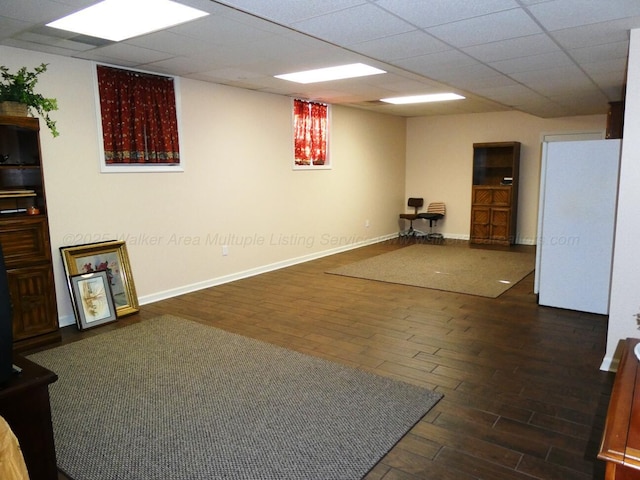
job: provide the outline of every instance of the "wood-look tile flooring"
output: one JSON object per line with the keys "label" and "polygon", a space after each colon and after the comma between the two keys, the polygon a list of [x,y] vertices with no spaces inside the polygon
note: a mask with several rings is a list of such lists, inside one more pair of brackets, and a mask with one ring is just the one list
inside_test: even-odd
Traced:
{"label": "wood-look tile flooring", "polygon": [[497,299],[493,299],[325,274],[326,270],[406,246],[396,239],[143,306],[140,313],[99,328],[80,333],[73,327],[63,328],[63,342],[69,342],[163,314],[172,314],[326,359],[339,362],[442,392],[446,396],[364,477],[368,480],[461,480],[604,479],[604,464],[596,459],[614,374],[598,370],[605,351],[607,317],[538,306],[533,291],[533,273]]}

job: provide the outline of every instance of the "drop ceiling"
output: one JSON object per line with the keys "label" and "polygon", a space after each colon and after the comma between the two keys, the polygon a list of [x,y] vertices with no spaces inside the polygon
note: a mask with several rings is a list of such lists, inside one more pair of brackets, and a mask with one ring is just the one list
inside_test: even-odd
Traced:
{"label": "drop ceiling", "polygon": [[[189,23],[116,43],[47,28],[44,24],[97,2],[93,0],[3,0],[0,4],[0,45],[49,53],[276,94],[362,108],[402,116],[416,116],[517,110],[544,118],[606,113],[609,103],[623,99],[630,29],[640,28],[640,0],[175,0],[206,11],[211,15]],[[275,78],[275,74],[360,62],[388,71],[384,75],[304,85]],[[379,103],[379,98],[446,92],[463,94],[466,100],[423,105],[390,105]]]}

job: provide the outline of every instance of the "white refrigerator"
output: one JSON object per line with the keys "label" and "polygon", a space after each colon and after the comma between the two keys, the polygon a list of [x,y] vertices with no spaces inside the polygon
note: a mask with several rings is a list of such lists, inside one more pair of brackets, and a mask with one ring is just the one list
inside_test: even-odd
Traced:
{"label": "white refrigerator", "polygon": [[609,296],[613,249],[621,142],[616,140],[576,141],[548,142],[543,143],[538,221],[535,280],[534,292],[538,294],[538,303],[542,305],[599,314],[609,314]]}

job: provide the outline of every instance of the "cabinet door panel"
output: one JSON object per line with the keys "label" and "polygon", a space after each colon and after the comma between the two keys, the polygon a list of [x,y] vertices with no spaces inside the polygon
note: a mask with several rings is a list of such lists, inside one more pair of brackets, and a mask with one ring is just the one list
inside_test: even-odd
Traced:
{"label": "cabinet door panel", "polygon": [[488,239],[490,235],[490,231],[491,209],[487,207],[473,207],[472,210],[471,235],[472,239]]}
{"label": "cabinet door panel", "polygon": [[4,219],[0,224],[0,243],[2,246],[7,268],[12,268],[51,260],[51,255],[48,237],[46,220],[44,216],[38,216],[36,217],[27,217],[12,219]]}
{"label": "cabinet door panel", "polygon": [[473,194],[472,204],[477,204],[490,205],[493,200],[492,190],[489,188],[474,187],[472,192]]}
{"label": "cabinet door panel", "polygon": [[504,187],[502,188],[497,188],[493,190],[493,194],[492,203],[494,205],[509,206],[511,202],[511,187]]}
{"label": "cabinet door panel", "polygon": [[493,208],[491,212],[491,238],[495,240],[508,240],[510,231],[510,209],[504,208]]}
{"label": "cabinet door panel", "polygon": [[54,287],[53,274],[50,265],[37,266],[18,269],[8,270],[8,278],[13,314],[13,336],[15,341],[51,332],[57,330],[57,314]]}

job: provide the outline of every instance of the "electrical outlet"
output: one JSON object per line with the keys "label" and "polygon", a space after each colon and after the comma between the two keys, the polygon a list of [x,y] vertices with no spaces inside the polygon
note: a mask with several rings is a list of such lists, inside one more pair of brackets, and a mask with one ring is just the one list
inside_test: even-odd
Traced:
{"label": "electrical outlet", "polygon": [[365,227],[368,228],[370,227],[370,222],[367,218],[367,220],[365,220]]}
{"label": "electrical outlet", "polygon": [[229,252],[228,247],[227,245],[223,245],[222,248],[222,254],[223,256],[227,256]]}

